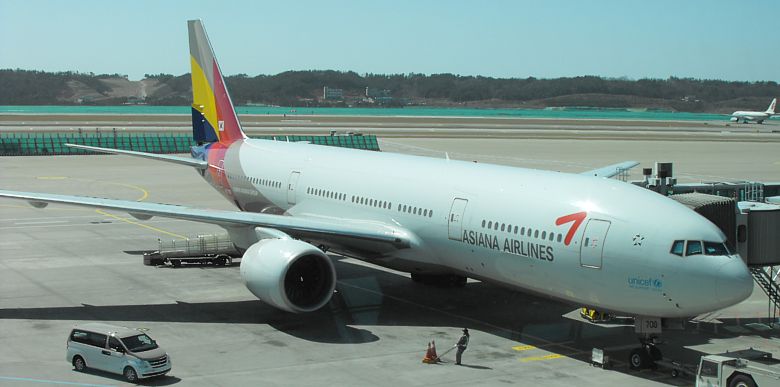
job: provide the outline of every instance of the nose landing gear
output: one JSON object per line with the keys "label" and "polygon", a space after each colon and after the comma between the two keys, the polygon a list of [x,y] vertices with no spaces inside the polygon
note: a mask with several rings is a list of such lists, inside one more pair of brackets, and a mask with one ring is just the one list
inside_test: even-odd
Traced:
{"label": "nose landing gear", "polygon": [[633,349],[629,356],[629,367],[633,370],[637,370],[656,367],[655,362],[663,359],[662,351],[656,346],[657,342],[657,337],[639,337],[641,347]]}
{"label": "nose landing gear", "polygon": [[662,330],[661,318],[643,317],[635,317],[634,321],[635,325],[635,332],[639,335],[639,339],[641,346],[631,351],[628,361],[630,369],[636,370],[656,367],[656,362],[663,359],[662,353],[657,346]]}

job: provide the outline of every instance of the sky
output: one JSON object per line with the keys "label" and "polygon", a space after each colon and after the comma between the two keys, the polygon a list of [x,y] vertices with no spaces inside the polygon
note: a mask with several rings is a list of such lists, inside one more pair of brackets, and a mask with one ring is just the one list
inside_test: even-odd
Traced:
{"label": "sky", "polygon": [[634,79],[680,77],[742,81],[780,81],[780,51],[777,34],[780,23],[780,7],[776,0],[600,1],[553,0],[543,1],[435,1],[431,0],[351,1],[226,1],[162,1],[0,0],[0,68],[125,74],[136,81],[148,73],[184,74],[190,72],[186,20],[202,18],[224,74],[275,74],[290,70],[334,70],[381,74],[416,73],[447,73],[508,78],[549,78],[588,75]]}

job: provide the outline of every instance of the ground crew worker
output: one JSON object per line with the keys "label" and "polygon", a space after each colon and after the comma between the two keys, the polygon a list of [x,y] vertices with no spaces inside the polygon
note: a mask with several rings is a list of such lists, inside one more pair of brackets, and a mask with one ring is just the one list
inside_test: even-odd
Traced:
{"label": "ground crew worker", "polygon": [[467,348],[470,336],[467,328],[463,328],[463,334],[459,340],[456,345],[457,346],[456,359],[456,365],[461,365],[461,358],[462,354]]}

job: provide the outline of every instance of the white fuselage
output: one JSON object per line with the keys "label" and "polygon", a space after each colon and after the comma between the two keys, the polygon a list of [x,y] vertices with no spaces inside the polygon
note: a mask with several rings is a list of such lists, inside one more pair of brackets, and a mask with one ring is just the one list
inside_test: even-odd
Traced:
{"label": "white fuselage", "polygon": [[767,119],[771,118],[772,114],[764,112],[744,111],[737,111],[732,113],[732,117],[738,120],[741,119],[745,121],[763,121]]}
{"label": "white fuselage", "polygon": [[[708,220],[670,199],[627,183],[603,178],[451,160],[262,140],[248,140],[231,143],[224,156],[224,165],[211,165],[204,177],[244,211],[285,213],[294,216],[338,218],[348,222],[371,222],[404,228],[416,237],[413,247],[379,255],[353,255],[377,264],[409,272],[459,274],[607,310],[645,316],[674,317],[692,316],[731,305],[749,296],[753,280],[739,256],[700,255],[683,257],[669,253],[673,240],[725,241],[724,235]],[[585,213],[566,244],[566,237],[577,221],[555,223],[563,217]],[[337,242],[333,250],[349,252],[354,250]]]}

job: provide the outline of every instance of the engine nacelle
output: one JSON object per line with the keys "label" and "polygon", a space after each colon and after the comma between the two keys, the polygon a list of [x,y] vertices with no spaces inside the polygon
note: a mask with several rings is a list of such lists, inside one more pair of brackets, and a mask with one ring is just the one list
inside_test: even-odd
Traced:
{"label": "engine nacelle", "polygon": [[240,267],[241,276],[247,288],[259,299],[282,310],[298,313],[315,311],[323,306],[330,300],[336,285],[335,269],[329,257],[319,249],[312,245],[301,241],[289,239],[266,239],[251,245],[243,255]]}

